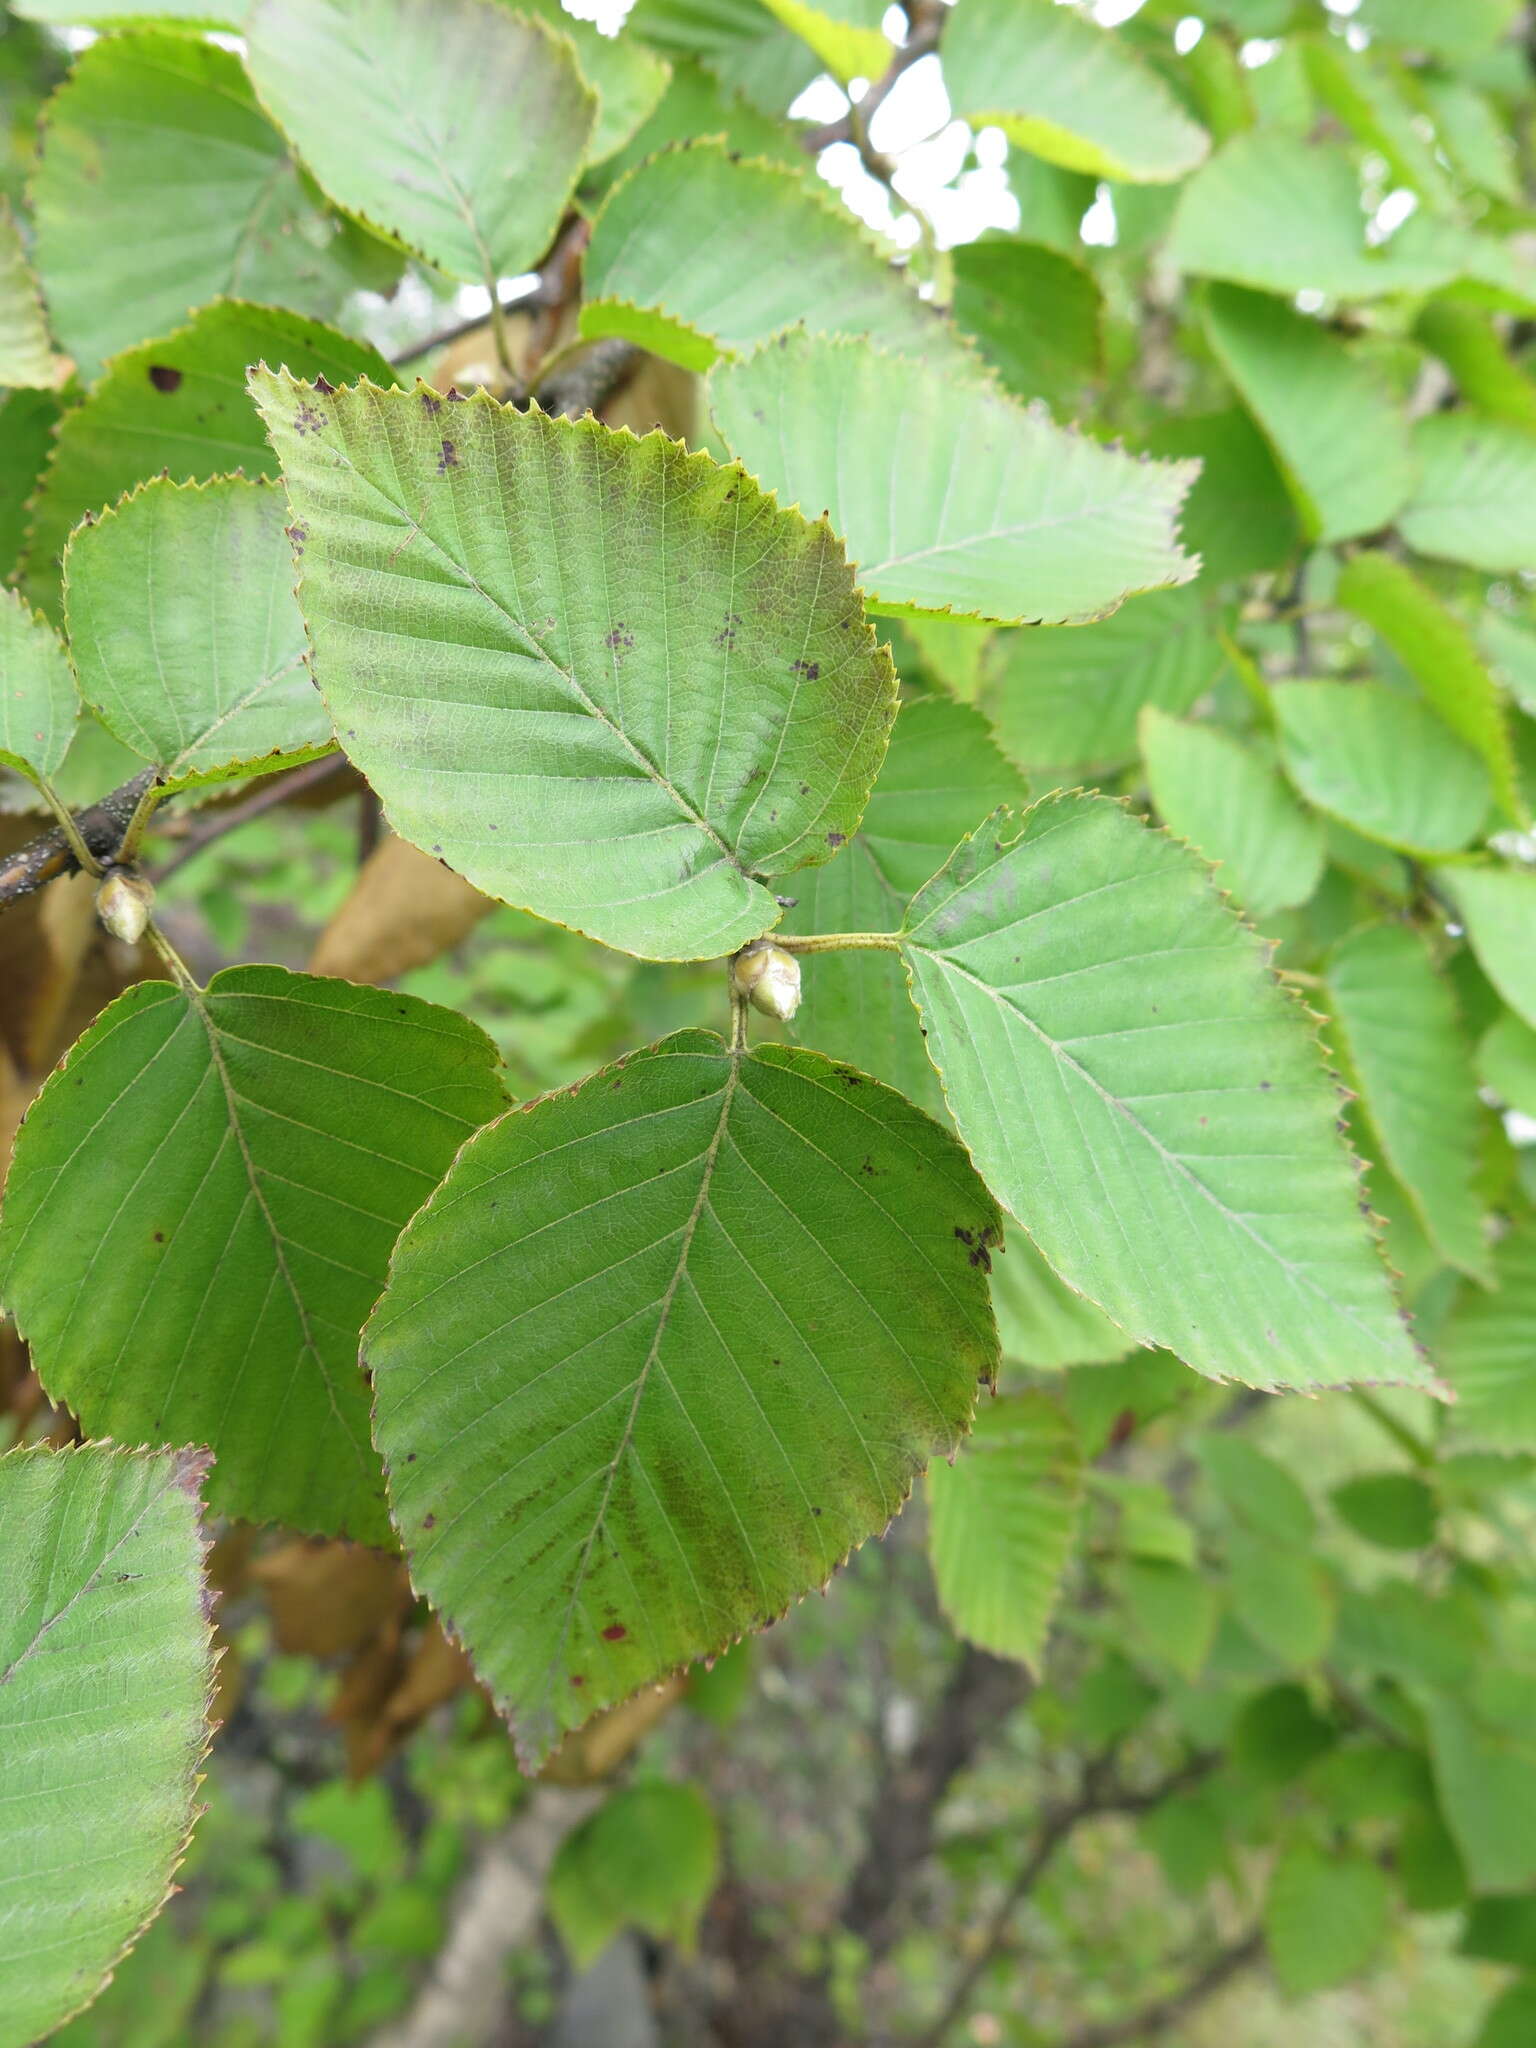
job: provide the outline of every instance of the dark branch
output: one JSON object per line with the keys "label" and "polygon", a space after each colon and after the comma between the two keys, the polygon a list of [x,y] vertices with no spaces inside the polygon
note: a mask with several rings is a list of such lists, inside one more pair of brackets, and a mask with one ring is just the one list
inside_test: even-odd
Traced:
{"label": "dark branch", "polygon": [[1084,2028],[1067,2037],[1060,2048],[1131,2048],[1156,2036],[1211,1997],[1233,1977],[1259,1960],[1263,1950],[1263,1933],[1257,1929],[1213,1956],[1203,1969],[1182,1988],[1155,2001],[1123,2020]]}
{"label": "dark branch", "polygon": [[[19,900],[55,879],[78,871],[78,865],[67,844],[61,827],[52,827],[7,856],[0,865],[0,905]],[[89,851],[105,862],[115,853],[142,794],[155,781],[154,769],[146,769],[89,807],[74,814],[76,825]]]}
{"label": "dark branch", "polygon": [[862,100],[835,121],[802,133],[802,146],[813,155],[835,143],[850,143],[857,148],[869,173],[888,185],[894,166],[890,160],[872,148],[867,137],[871,121],[904,73],[922,58],[937,51],[942,26],[948,10],[943,0],[912,0],[907,9],[910,27],[906,43],[894,54],[882,78],[869,86]]}
{"label": "dark branch", "polygon": [[624,387],[641,363],[642,351],[634,345],[615,337],[597,341],[581,357],[555,372],[536,392],[538,404],[546,413],[575,419],[588,412],[596,413]]}

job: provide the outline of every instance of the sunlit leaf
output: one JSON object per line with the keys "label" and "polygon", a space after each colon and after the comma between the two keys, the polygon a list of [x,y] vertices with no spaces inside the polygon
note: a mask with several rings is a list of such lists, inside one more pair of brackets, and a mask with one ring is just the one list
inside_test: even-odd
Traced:
{"label": "sunlit leaf", "polygon": [[765,932],[782,914],[765,882],[830,857],[855,830],[895,713],[892,668],[862,617],[858,593],[831,531],[780,509],[741,472],[654,434],[643,439],[499,405],[483,393],[456,405],[427,390],[325,392],[264,371],[252,382],[283,463],[315,668],[339,739],[382,797],[395,829],[490,893],[648,958],[708,958]]}
{"label": "sunlit leaf", "polygon": [[714,416],[729,445],[782,501],[816,512],[826,508],[878,610],[896,615],[955,612],[1011,623],[1080,621],[1103,616],[1130,594],[1192,579],[1199,565],[1177,546],[1178,509],[1195,473],[1192,465],[1136,459],[1063,429],[1004,395],[987,376],[938,361],[892,356],[850,339],[817,338],[801,333],[711,372],[708,389]]}
{"label": "sunlit leaf", "polygon": [[386,1541],[382,1472],[368,1439],[367,1387],[357,1367],[357,1333],[379,1292],[397,1231],[435,1186],[463,1139],[502,1104],[493,1046],[469,1020],[403,995],[261,967],[237,967],[218,975],[203,993],[152,980],[133,987],[105,1011],[42,1090],[20,1131],[0,1225],[0,1299],[27,1337],[42,1382],[94,1432],[132,1442],[193,1441],[216,1452],[209,1502],[223,1511],[312,1531]]}
{"label": "sunlit leaf", "polygon": [[1356,1174],[1334,1128],[1339,1103],[1302,1015],[1269,975],[1265,948],[1220,901],[1199,858],[1100,797],[1077,794],[1044,799],[1019,819],[1000,812],[967,841],[911,905],[901,945],[952,1114],[983,1175],[1061,1274],[1143,1343],[1166,1345],[1204,1373],[1278,1388],[1383,1380],[1425,1385],[1430,1377],[1401,1324],[1381,1258],[1359,1213]]}
{"label": "sunlit leaf", "polygon": [[1467,863],[1443,865],[1434,870],[1435,881],[1459,912],[1478,962],[1504,999],[1525,1023],[1536,1029],[1536,950],[1531,937],[1536,928],[1536,871],[1496,865]]}
{"label": "sunlit leaf", "polygon": [[969,1424],[978,1381],[993,1373],[997,1343],[984,1278],[998,1213],[953,1137],[885,1087],[804,1050],[769,1046],[735,1057],[712,1034],[689,1031],[502,1119],[470,1145],[402,1240],[364,1348],[375,1383],[375,1427],[413,1574],[510,1718],[528,1764],[604,1705],[774,1619],[892,1516],[928,1457],[953,1450]]}
{"label": "sunlit leaf", "polygon": [[213,1647],[205,1612],[198,1494],[208,1459],[190,1451],[129,1451],[88,1444],[65,1450],[19,1448],[0,1460],[0,1578],[7,1590],[0,1630],[0,1697],[4,1702],[5,1741],[0,1744],[0,2039],[13,2048],[39,2041],[90,1999],[167,1898],[195,1818],[194,1797],[208,1740]]}

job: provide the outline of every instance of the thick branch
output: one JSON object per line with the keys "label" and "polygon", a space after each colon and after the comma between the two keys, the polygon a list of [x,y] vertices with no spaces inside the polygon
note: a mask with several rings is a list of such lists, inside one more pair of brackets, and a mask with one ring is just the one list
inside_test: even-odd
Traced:
{"label": "thick branch", "polygon": [[[53,880],[78,871],[78,864],[70,851],[61,827],[52,827],[4,858],[0,868],[0,905],[21,899]],[[108,860],[116,851],[141,797],[154,780],[154,770],[148,768],[86,809],[74,813],[76,826],[88,849],[100,860]]]}
{"label": "thick branch", "polygon": [[1089,2027],[1075,2032],[1062,2043],[1060,2048],[1129,2048],[1148,2041],[1206,2001],[1235,1976],[1258,1961],[1263,1951],[1263,1935],[1257,1928],[1242,1939],[1221,1950],[1181,1989],[1153,2002],[1123,2020]]}

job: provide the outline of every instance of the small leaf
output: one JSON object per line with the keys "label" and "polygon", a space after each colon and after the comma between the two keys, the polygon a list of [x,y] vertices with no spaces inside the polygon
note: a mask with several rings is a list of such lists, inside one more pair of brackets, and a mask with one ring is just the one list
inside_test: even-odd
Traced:
{"label": "small leaf", "polygon": [[60,610],[61,564],[67,540],[82,517],[112,505],[136,484],[163,473],[174,481],[204,480],[239,469],[249,477],[277,476],[279,467],[245,387],[247,368],[264,357],[283,362],[297,375],[321,375],[334,384],[365,375],[389,383],[393,373],[376,350],[320,323],[274,308],[222,301],[201,309],[186,327],[116,357],[84,402],[63,416],[33,511],[25,573],[28,596],[52,615]]}
{"label": "small leaf", "polygon": [[62,764],[74,735],[79,712],[79,691],[65,651],[49,624],[32,612],[18,593],[0,590],[0,762],[31,777],[52,778]]}
{"label": "small leaf", "polygon": [[1199,566],[1177,547],[1177,510],[1195,474],[1194,465],[1133,458],[1058,427],[1004,395],[986,375],[944,362],[890,356],[857,342],[796,333],[740,362],[717,365],[707,387],[716,422],[728,443],[784,501],[827,511],[881,611],[898,616],[951,611],[1010,623],[1082,621],[1102,616],[1134,592],[1190,581]]}
{"label": "small leaf", "polygon": [[1482,1280],[1488,1279],[1488,1252],[1483,1233],[1483,1206],[1475,1187],[1483,1129],[1469,1048],[1462,1035],[1453,992],[1436,971],[1421,939],[1405,925],[1376,925],[1351,934],[1335,948],[1325,969],[1329,1006],[1387,1165],[1402,1185],[1440,1257]]}
{"label": "small leaf", "polygon": [[1536,1983],[1526,1979],[1511,1984],[1500,1993],[1486,2013],[1472,2048],[1525,2048],[1536,2035]]}
{"label": "small leaf", "polygon": [[1440,1342],[1446,1376],[1457,1398],[1449,1429],[1457,1446],[1509,1454],[1536,1449],[1536,1217],[1522,1214],[1493,1251],[1493,1291],[1465,1287],[1459,1295],[1443,1327]]}
{"label": "small leaf", "polygon": [[1502,1013],[1479,1041],[1476,1057],[1478,1079],[1498,1096],[1506,1106],[1536,1118],[1536,1030],[1513,1015]]}
{"label": "small leaf", "polygon": [[630,1925],[641,1929],[658,1941],[691,1950],[700,1917],[718,1878],[718,1842],[715,1818],[703,1794],[692,1784],[648,1783],[621,1788],[562,1841],[549,1874],[547,1899],[550,1916],[578,1971],[587,1969],[615,1935]]}
{"label": "small leaf", "polygon": [[643,438],[500,405],[483,393],[456,405],[427,390],[315,389],[263,370],[252,382],[281,458],[300,546],[300,590],[319,678],[339,739],[382,798],[395,829],[491,894],[648,958],[705,958],[730,951],[771,928],[781,914],[766,881],[829,858],[855,830],[894,716],[894,673],[864,620],[853,578],[829,530],[781,510],[742,473],[655,434]]}
{"label": "small leaf", "polygon": [[116,1000],[86,1033],[34,1102],[19,1134],[0,1227],[0,1298],[27,1337],[44,1386],[73,1408],[87,1431],[134,1441],[190,1438],[210,1445],[217,1457],[209,1501],[223,1512],[377,1542],[387,1539],[381,1470],[368,1439],[367,1388],[357,1368],[357,1332],[379,1292],[396,1233],[436,1184],[465,1136],[502,1104],[491,1042],[464,1018],[403,995],[261,967],[237,967],[216,976],[205,993],[144,981]]}
{"label": "small leaf", "polygon": [[1137,1651],[1156,1668],[1170,1668],[1189,1683],[1195,1683],[1211,1652],[1220,1614],[1220,1595],[1215,1585],[1189,1566],[1168,1560],[1130,1557],[1115,1566],[1111,1585],[1130,1623]]}
{"label": "small leaf", "polygon": [[1295,682],[1276,686],[1272,694],[1285,770],[1306,800],[1367,836],[1411,854],[1430,856],[1458,850],[1479,834],[1487,815],[1492,792],[1485,763],[1420,702],[1384,685],[1371,683]]}
{"label": "small leaf", "polygon": [[1418,483],[1397,521],[1403,537],[1417,551],[1496,573],[1536,569],[1536,435],[1500,419],[1481,418],[1462,410],[1433,414],[1415,423],[1412,450],[1420,471]]}
{"label": "small leaf", "polygon": [[1073,794],[1045,799],[1019,818],[996,813],[912,902],[901,946],[956,1125],[986,1179],[1060,1273],[1144,1344],[1165,1344],[1205,1374],[1272,1387],[1330,1386],[1356,1380],[1428,1384],[1429,1374],[1400,1323],[1384,1266],[1358,1211],[1358,1181],[1335,1129],[1339,1103],[1302,1016],[1269,976],[1265,946],[1219,901],[1198,858],[1103,798]]}
{"label": "small leaf", "polygon": [[513,1724],[521,1757],[531,1767],[601,1707],[773,1620],[894,1514],[928,1457],[953,1451],[969,1424],[978,1380],[993,1374],[997,1345],[984,1278],[999,1215],[954,1138],[891,1091],[810,1051],[770,1046],[733,1057],[712,1034],[688,1031],[501,1120],[468,1147],[403,1239],[365,1343],[395,1515],[418,1587],[434,1602]]}
{"label": "small leaf", "polygon": [[1399,1551],[1421,1550],[1434,1541],[1438,1522],[1436,1496],[1423,1479],[1409,1472],[1385,1472],[1359,1476],[1333,1489],[1331,1499],[1336,1512],[1349,1528],[1366,1540],[1381,1547]]}
{"label": "small leaf", "polygon": [[1536,951],[1531,937],[1536,928],[1536,872],[1489,863],[1440,865],[1433,870],[1435,883],[1456,907],[1479,965],[1508,1004],[1526,1024],[1536,1028]]}
{"label": "small leaf", "polygon": [[350,288],[337,220],[317,208],[279,133],[261,114],[238,58],[223,48],[180,33],[147,29],[102,38],[88,47],[44,112],[42,157],[33,184],[36,230],[35,257],[59,340],[91,380],[114,353],[183,322],[190,308],[223,294],[280,302],[302,313],[332,313]]}
{"label": "small leaf", "polygon": [[65,605],[71,649],[85,699],[109,730],[156,769],[159,780],[172,791],[319,755],[332,746],[330,727],[304,662],[305,624],[295,598],[283,492],[273,484],[222,478],[203,486],[153,480],[74,534],[65,557]]}
{"label": "small leaf", "polygon": [[1033,1392],[1009,1395],[981,1404],[971,1436],[954,1465],[936,1463],[928,1473],[929,1553],[940,1604],[956,1633],[989,1653],[1037,1666],[1044,1655],[1047,1633],[1075,1536],[1082,1491],[1082,1457],[1069,1416],[1048,1395]]}
{"label": "small leaf", "polygon": [[1056,780],[1081,770],[1117,768],[1136,756],[1139,712],[1148,704],[1175,715],[1187,711],[1215,682],[1226,660],[1211,614],[1197,588],[1139,596],[1097,624],[1066,628],[1037,628],[997,636],[987,656],[980,706],[993,721],[1002,749],[1026,771]]}
{"label": "small leaf", "polygon": [[8,202],[0,195],[0,386],[53,388],[68,380],[72,365],[54,354],[49,339],[45,314],[18,227]]}
{"label": "small leaf", "polygon": [[6,1732],[0,1747],[0,1861],[6,1900],[0,1915],[0,2038],[17,2048],[40,2040],[95,1996],[113,1968],[166,1900],[195,1818],[194,1797],[208,1741],[213,1659],[205,1614],[198,1495],[207,1457],[188,1451],[128,1451],[87,1444],[61,1451],[27,1447],[0,1458],[0,1580],[7,1590],[0,1630],[0,1688]]}
{"label": "small leaf", "polygon": [[1188,841],[1218,867],[1217,883],[1257,919],[1306,902],[1316,889],[1324,867],[1324,837],[1320,820],[1296,803],[1277,771],[1245,744],[1210,724],[1178,721],[1150,704],[1140,714],[1140,735],[1150,791],[1158,812],[1171,831]]}
{"label": "small leaf", "polygon": [[331,197],[449,275],[495,288],[502,277],[529,271],[545,256],[572,193],[596,118],[596,100],[578,70],[570,43],[549,26],[480,0],[255,0],[247,27],[250,73],[262,101]]}
{"label": "small leaf", "polygon": [[1305,1547],[1312,1542],[1316,1520],[1305,1490],[1285,1467],[1241,1436],[1226,1432],[1210,1432],[1198,1439],[1196,1453],[1201,1469],[1226,1509],[1238,1523],[1273,1544]]}
{"label": "small leaf", "polygon": [[1256,1642],[1285,1668],[1311,1667],[1326,1655],[1334,1636],[1337,1603],[1332,1582],[1320,1561],[1303,1550],[1278,1546],[1267,1539],[1235,1528],[1228,1539],[1229,1583],[1233,1616]]}
{"label": "small leaf", "polygon": [[867,335],[891,345],[960,358],[959,340],[845,210],[807,186],[800,176],[773,163],[736,160],[720,142],[704,141],[668,150],[642,164],[615,185],[594,223],[585,263],[580,333],[587,338],[618,335],[693,370],[704,370],[721,355],[739,355],[797,323],[848,336]]}
{"label": "small leaf", "polygon": [[1425,1694],[1423,1703],[1437,1787],[1446,1822],[1464,1860],[1472,1886],[1477,1892],[1522,1891],[1536,1883],[1536,1751],[1527,1730],[1509,1728],[1480,1712],[1471,1688]]}
{"label": "small leaf", "polygon": [[995,124],[1019,147],[1067,169],[1128,183],[1173,181],[1191,171],[1205,156],[1209,143],[1153,70],[1143,66],[1121,38],[1099,28],[1090,18],[1043,0],[968,0],[944,36],[944,78],[955,112],[976,128]]}
{"label": "small leaf", "polygon": [[1365,362],[1318,322],[1274,299],[1225,284],[1206,289],[1201,305],[1212,347],[1272,444],[1311,538],[1333,542],[1382,527],[1401,509],[1415,484],[1406,417]]}
{"label": "small leaf", "polygon": [[[981,714],[959,704],[930,699],[905,703],[892,730],[890,745],[858,831],[840,856],[796,879],[797,907],[786,914],[783,928],[792,934],[896,931],[912,895],[928,879],[979,812],[1026,795],[1023,780],[1000,753]],[[946,1114],[895,954],[872,951],[828,954],[804,961],[803,1000],[791,1031],[795,1039],[860,1067],[943,1120]]]}
{"label": "small leaf", "polygon": [[1366,1855],[1350,1852],[1329,1856],[1307,1844],[1299,1842],[1284,1852],[1272,1875],[1264,1909],[1264,1928],[1271,1962],[1282,1990],[1292,1999],[1305,1998],[1357,1977],[1373,1963],[1384,1942],[1391,1923],[1392,1897],[1388,1877]]}
{"label": "small leaf", "polygon": [[1470,629],[1398,559],[1375,550],[1356,553],[1342,566],[1336,600],[1372,626],[1414,677],[1424,695],[1448,726],[1486,761],[1497,800],[1514,823],[1524,823],[1529,813],[1518,786],[1517,768],[1503,706],[1492,677],[1480,657]]}
{"label": "small leaf", "polygon": [[955,281],[952,314],[959,327],[974,337],[1010,392],[1021,399],[1040,398],[1072,414],[1081,406],[1087,388],[1103,371],[1102,295],[1091,273],[1076,260],[1040,244],[1017,240],[985,239],[960,246],[951,253]]}

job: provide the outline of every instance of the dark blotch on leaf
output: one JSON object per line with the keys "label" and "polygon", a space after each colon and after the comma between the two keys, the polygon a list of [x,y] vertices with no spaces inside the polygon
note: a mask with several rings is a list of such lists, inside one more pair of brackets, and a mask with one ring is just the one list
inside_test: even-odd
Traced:
{"label": "dark blotch on leaf", "polygon": [[152,364],[148,366],[147,374],[152,387],[161,393],[168,394],[178,390],[183,380],[183,371],[170,365]]}
{"label": "dark blotch on leaf", "polygon": [[441,450],[436,472],[441,475],[451,468],[459,466],[456,443],[449,439],[444,439],[440,445]]}
{"label": "dark blotch on leaf", "polygon": [[337,388],[321,373],[317,373],[313,383],[316,391],[324,395],[331,395]]}
{"label": "dark blotch on leaf", "polygon": [[818,680],[820,675],[820,666],[818,662],[801,658],[791,664],[792,672],[811,682]]}
{"label": "dark blotch on leaf", "polygon": [[836,848],[841,847],[845,842],[847,836],[836,832],[828,832],[826,836],[826,842],[829,847]]}
{"label": "dark blotch on leaf", "polygon": [[612,1642],[624,1639],[627,1635],[627,1629],[624,1624],[614,1623],[606,1627],[601,1632],[604,1640]]}

